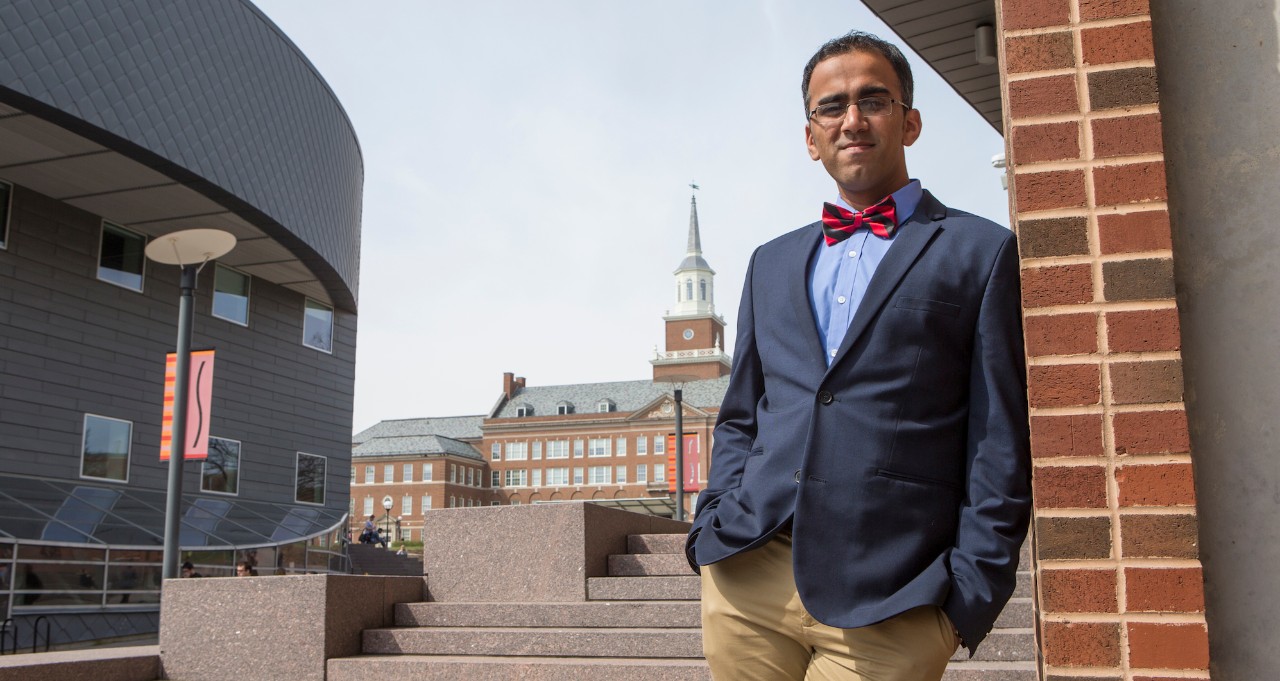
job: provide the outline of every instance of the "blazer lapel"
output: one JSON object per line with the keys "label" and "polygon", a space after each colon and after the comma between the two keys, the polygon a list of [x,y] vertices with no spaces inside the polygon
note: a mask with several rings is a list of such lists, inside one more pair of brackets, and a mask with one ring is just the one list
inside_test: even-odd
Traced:
{"label": "blazer lapel", "polygon": [[818,329],[809,295],[809,269],[815,251],[821,242],[820,222],[815,222],[802,231],[786,258],[793,265],[788,268],[786,285],[791,309],[797,329],[802,330],[801,335],[809,339],[809,358],[825,369],[825,360],[822,340],[818,334]]}
{"label": "blazer lapel", "polygon": [[898,228],[899,232],[871,279],[866,292],[852,320],[839,349],[828,370],[835,367],[843,358],[866,330],[872,320],[887,301],[891,294],[942,225],[946,208],[926,190],[922,197],[920,206],[908,220]]}

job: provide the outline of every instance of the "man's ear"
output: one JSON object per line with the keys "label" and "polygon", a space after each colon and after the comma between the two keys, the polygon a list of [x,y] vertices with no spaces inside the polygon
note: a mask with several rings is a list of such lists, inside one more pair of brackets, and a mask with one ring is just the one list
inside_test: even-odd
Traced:
{"label": "man's ear", "polygon": [[915,109],[907,110],[904,121],[903,146],[911,146],[919,137],[922,130],[922,121],[919,110]]}
{"label": "man's ear", "polygon": [[818,148],[813,138],[812,131],[810,122],[805,124],[805,138],[806,144],[811,160],[818,161],[820,158]]}

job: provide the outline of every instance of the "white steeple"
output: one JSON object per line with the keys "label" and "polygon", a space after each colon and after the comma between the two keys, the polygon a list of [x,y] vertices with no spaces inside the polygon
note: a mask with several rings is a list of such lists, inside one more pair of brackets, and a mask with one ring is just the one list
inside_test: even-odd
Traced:
{"label": "white steeple", "polygon": [[714,271],[702,256],[696,201],[696,197],[691,196],[691,208],[686,256],[674,272],[677,287],[677,301],[675,307],[669,312],[669,316],[714,315]]}

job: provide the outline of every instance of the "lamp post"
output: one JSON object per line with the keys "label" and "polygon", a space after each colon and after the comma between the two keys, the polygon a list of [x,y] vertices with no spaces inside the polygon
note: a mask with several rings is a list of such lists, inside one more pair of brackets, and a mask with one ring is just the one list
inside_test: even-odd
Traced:
{"label": "lamp post", "polygon": [[390,496],[385,496],[383,502],[384,512],[385,510],[383,526],[384,524],[384,540],[388,542],[389,546],[390,538],[390,524],[391,518],[389,514],[390,510],[393,506],[393,502]]}
{"label": "lamp post", "polygon": [[684,443],[683,422],[682,391],[684,384],[699,378],[692,375],[678,375],[673,375],[654,378],[654,382],[664,382],[674,385],[675,419],[676,441],[674,481],[675,499],[674,518],[679,521],[684,521],[686,516],[684,505]]}
{"label": "lamp post", "polygon": [[178,331],[177,335],[175,381],[164,534],[162,578],[169,579],[177,577],[180,558],[179,536],[182,482],[182,465],[184,461],[187,418],[187,399],[193,312],[193,297],[198,274],[206,263],[228,253],[236,245],[236,238],[228,232],[212,229],[192,229],[171,233],[153,240],[145,249],[146,256],[157,263],[180,266],[181,270]]}

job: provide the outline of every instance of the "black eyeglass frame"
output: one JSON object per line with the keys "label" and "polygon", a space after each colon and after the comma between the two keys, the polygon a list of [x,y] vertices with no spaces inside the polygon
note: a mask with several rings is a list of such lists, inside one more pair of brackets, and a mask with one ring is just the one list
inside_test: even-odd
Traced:
{"label": "black eyeglass frame", "polygon": [[[905,111],[909,111],[913,108],[905,103],[885,95],[873,95],[861,98],[843,105],[844,109],[843,115],[838,118],[832,118],[831,122],[842,120],[848,116],[848,112],[851,107],[857,107],[861,102],[876,99],[886,99],[892,104],[897,104],[903,106]],[[822,122],[820,119],[814,119],[818,110],[829,104],[837,104],[834,102],[820,105],[809,111],[808,120]],[[893,107],[889,107],[889,113],[868,115],[859,110],[859,116],[868,117],[881,117],[891,115]]]}

